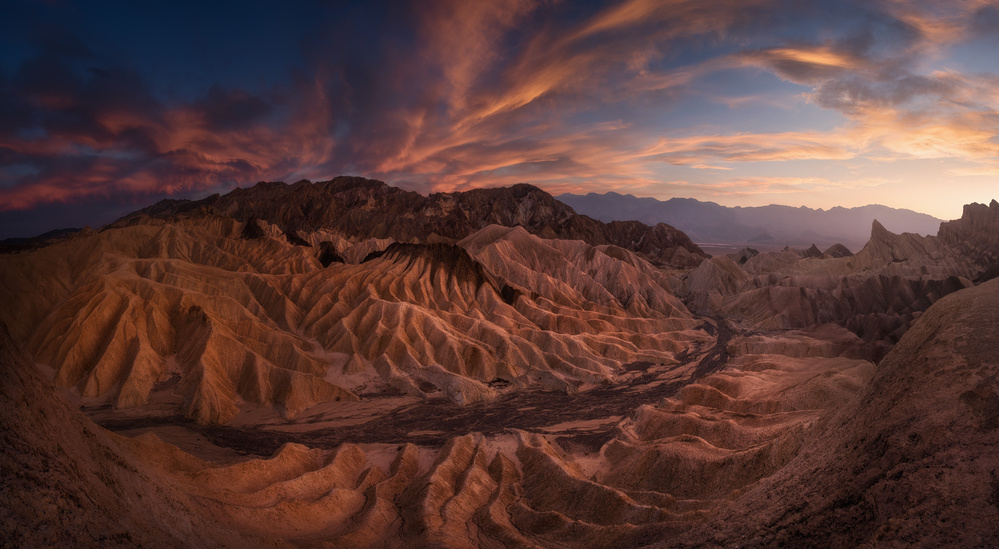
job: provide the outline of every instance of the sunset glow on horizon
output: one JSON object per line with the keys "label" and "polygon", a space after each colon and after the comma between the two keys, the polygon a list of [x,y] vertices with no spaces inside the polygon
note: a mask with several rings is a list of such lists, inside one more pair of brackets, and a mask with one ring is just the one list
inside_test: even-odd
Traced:
{"label": "sunset glow on horizon", "polygon": [[999,198],[999,0],[798,2],[787,0],[631,0],[587,3],[548,0],[316,3],[196,3],[34,2],[16,0],[0,27],[0,237],[28,236],[59,227],[101,224],[162,198],[193,198],[262,181],[326,180],[341,174],[361,175],[422,193],[530,183],[555,194],[612,191],[662,199],[686,197],[733,206],[781,204],[819,208],[881,204],[950,219],[960,217],[963,204]]}

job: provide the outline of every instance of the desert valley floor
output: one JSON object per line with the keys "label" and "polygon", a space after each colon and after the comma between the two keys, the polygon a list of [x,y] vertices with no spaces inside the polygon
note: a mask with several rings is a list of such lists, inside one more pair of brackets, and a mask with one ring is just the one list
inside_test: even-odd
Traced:
{"label": "desert valley floor", "polygon": [[423,196],[362,178],[342,177],[327,182],[267,183],[198,201],[164,201],[108,225],[0,254],[0,438],[0,540],[5,546],[440,547],[882,547],[999,546],[999,270],[999,203],[967,205],[961,219],[943,223],[936,237],[893,233],[875,220],[868,243],[854,253],[842,246],[708,255],[673,226],[591,220],[530,185]]}

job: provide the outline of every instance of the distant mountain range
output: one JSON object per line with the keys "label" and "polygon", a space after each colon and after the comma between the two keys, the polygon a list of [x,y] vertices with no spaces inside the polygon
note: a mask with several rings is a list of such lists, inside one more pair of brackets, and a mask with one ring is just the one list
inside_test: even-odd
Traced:
{"label": "distant mountain range", "polygon": [[942,220],[922,213],[878,205],[870,205],[852,208],[834,207],[827,210],[775,205],[756,207],[726,207],[715,203],[686,198],[673,198],[666,201],[611,192],[602,194],[591,193],[586,195],[564,194],[556,197],[577,212],[607,222],[615,220],[636,220],[647,224],[666,223],[681,230],[699,244],[724,244],[729,245],[806,247],[815,244],[822,248],[841,242],[856,253],[870,238],[872,222],[876,219],[888,230],[897,233],[909,232],[924,235],[935,235]]}

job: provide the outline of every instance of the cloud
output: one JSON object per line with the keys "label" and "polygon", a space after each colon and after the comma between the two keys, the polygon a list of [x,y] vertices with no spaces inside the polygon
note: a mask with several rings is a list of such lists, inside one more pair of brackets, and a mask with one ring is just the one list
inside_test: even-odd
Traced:
{"label": "cloud", "polygon": [[731,203],[740,199],[772,200],[782,196],[786,197],[786,201],[793,201],[792,197],[807,195],[816,196],[827,193],[842,193],[866,190],[892,183],[896,181],[878,177],[837,180],[820,177],[761,177],[732,177],[709,183],[687,181],[657,182],[646,185],[650,194],[662,196],[688,196],[695,195],[703,199],[716,199]]}
{"label": "cloud", "polygon": [[[513,182],[511,174],[532,175],[535,184],[563,177],[609,177],[623,170],[644,175],[650,173],[635,152],[648,146],[644,135],[610,130],[613,120],[579,122],[579,118],[599,118],[601,112],[613,112],[616,105],[635,103],[650,94],[674,93],[680,97],[705,75],[734,65],[728,58],[693,64],[666,71],[657,68],[674,41],[701,36],[722,36],[735,23],[747,25],[748,14],[771,2],[718,2],[709,6],[695,1],[652,2],[634,0],[600,10],[569,25],[551,23],[535,27],[522,19],[546,6],[523,2],[498,3],[487,9],[455,7],[439,11],[445,14],[460,14],[464,31],[455,34],[453,16],[424,17],[424,35],[450,37],[430,42],[428,57],[441,66],[446,78],[445,108],[412,113],[405,146],[375,166],[373,175],[389,179],[424,180],[422,188],[446,189]],[[495,55],[509,40],[507,33],[517,24],[517,32],[530,36],[508,57]],[[464,32],[476,35],[469,48],[455,48]],[[542,176],[541,165],[556,172]]]}
{"label": "cloud", "polygon": [[959,176],[968,177],[995,177],[999,176],[999,164],[991,163],[989,164],[983,164],[970,167],[960,168],[952,168],[948,173]]}
{"label": "cloud", "polygon": [[[993,13],[998,3],[982,0],[964,0],[952,3],[934,2],[905,2],[890,0],[873,4],[872,19],[881,27],[895,29],[882,38],[866,31],[820,42],[797,42],[742,52],[734,56],[747,66],[762,68],[787,81],[811,88],[803,94],[815,106],[841,113],[844,117],[844,124],[816,140],[829,144],[832,150],[849,149],[860,157],[902,159],[949,158],[974,163],[985,161],[996,155],[999,138],[999,120],[996,116],[996,74],[971,74],[938,67],[948,47],[970,40],[980,35],[975,29],[980,15]],[[781,137],[775,135],[759,137],[762,144]],[[833,158],[823,155],[820,146],[816,158]],[[765,153],[756,159],[770,160]],[[797,149],[790,147],[792,158]]]}
{"label": "cloud", "polygon": [[789,46],[746,52],[739,55],[745,64],[763,67],[792,82],[806,84],[814,84],[845,73],[855,73],[868,69],[866,60],[842,51],[836,51],[828,45],[801,45],[797,46]]}
{"label": "cloud", "polygon": [[919,37],[919,50],[929,51],[939,47],[961,42],[984,34],[995,28],[997,11],[999,4],[993,0],[885,0],[882,4],[886,13],[917,33]]}
{"label": "cloud", "polygon": [[61,44],[24,63],[14,80],[0,85],[4,105],[29,104],[31,115],[6,118],[0,145],[33,169],[4,171],[18,174],[0,193],[0,209],[25,208],[42,203],[121,193],[139,194],[156,189],[182,193],[264,179],[333,175],[347,171],[409,183],[423,190],[501,183],[528,176],[535,181],[612,176],[620,170],[648,174],[633,152],[645,146],[641,137],[611,128],[616,121],[576,119],[647,95],[671,90],[680,93],[721,66],[707,62],[664,71],[657,67],[675,41],[701,36],[720,36],[768,1],[705,3],[685,0],[664,3],[634,0],[590,11],[575,19],[558,18],[564,6],[533,0],[511,0],[491,3],[444,1],[414,4],[418,27],[401,33],[392,20],[379,38],[359,52],[357,32],[345,29],[311,41],[312,54],[309,68],[293,72],[289,83],[257,93],[216,82],[202,96],[180,101],[157,94],[142,73],[98,56],[72,35],[64,34]]}
{"label": "cloud", "polygon": [[[262,180],[322,179],[346,172],[374,177],[424,192],[529,182],[554,190],[651,189],[660,186],[707,193],[790,193],[832,189],[835,182],[820,176],[788,177],[776,167],[786,162],[905,161],[909,159],[948,159],[964,162],[967,174],[992,169],[991,159],[999,155],[999,80],[995,74],[975,74],[947,62],[954,46],[989,39],[999,20],[999,3],[984,0],[926,1],[638,0],[585,4],[546,0],[432,1],[385,5],[381,11],[337,13],[316,25],[323,31],[252,39],[301,40],[302,53],[279,71],[260,72],[259,81],[203,80],[181,93],[164,88],[155,63],[148,67],[71,31],[48,33],[0,77],[0,210],[26,209],[53,203],[132,197],[137,202],[166,193],[186,196]],[[703,104],[727,111],[714,122],[683,125],[672,120],[717,115]],[[786,120],[768,120],[761,110],[787,112]],[[813,124],[808,109],[835,115]],[[726,87],[727,82],[750,83],[756,88]]]}
{"label": "cloud", "polygon": [[853,158],[857,155],[856,144],[849,136],[836,133],[800,132],[724,135],[703,135],[674,138],[661,138],[657,144],[642,153],[642,157],[678,165],[700,165],[713,159],[734,162],[766,162],[796,160],[841,160]]}
{"label": "cloud", "polygon": [[328,130],[328,99],[319,91],[306,85],[294,91],[295,102],[280,96],[263,97],[213,84],[205,95],[190,102],[172,103],[156,96],[139,72],[89,55],[82,66],[78,66],[79,53],[56,55],[46,48],[40,56],[25,61],[13,76],[0,84],[3,109],[19,113],[0,124],[0,174],[5,174],[0,193],[0,210],[18,210],[54,202],[67,202],[120,194],[140,199],[149,194],[194,192],[223,185],[232,185],[309,170],[329,159],[333,139]]}

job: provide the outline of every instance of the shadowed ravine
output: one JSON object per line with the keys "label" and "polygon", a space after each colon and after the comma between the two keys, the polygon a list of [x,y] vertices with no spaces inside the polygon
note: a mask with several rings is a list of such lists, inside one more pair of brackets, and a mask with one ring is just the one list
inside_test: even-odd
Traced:
{"label": "shadowed ravine", "polygon": [[[203,436],[214,444],[244,455],[269,456],[283,444],[292,442],[318,448],[332,449],[344,443],[409,443],[429,447],[440,447],[452,438],[475,431],[488,436],[515,429],[531,431],[542,429],[556,436],[558,440],[576,444],[595,452],[614,435],[615,418],[626,417],[641,405],[654,404],[674,395],[683,387],[724,367],[728,357],[725,348],[735,333],[724,321],[718,321],[718,328],[706,321],[701,328],[716,337],[714,345],[706,352],[697,353],[696,344],[678,355],[679,364],[669,367],[669,372],[681,372],[696,359],[697,365],[689,378],[679,379],[664,372],[664,367],[650,363],[635,363],[625,366],[625,371],[642,373],[623,383],[596,387],[576,393],[549,391],[524,391],[504,394],[494,401],[459,406],[444,399],[433,399],[394,409],[382,416],[362,424],[339,427],[325,427],[303,432],[288,432],[273,428],[252,428],[223,425],[201,425],[181,415],[118,419],[113,417],[94,418],[97,424],[112,431],[134,431],[171,426],[179,426]],[[594,429],[543,429],[553,424],[608,419],[606,424]],[[326,422],[329,418],[324,414],[304,420],[287,422],[291,425]]]}

